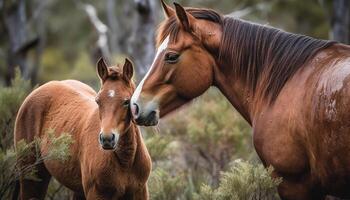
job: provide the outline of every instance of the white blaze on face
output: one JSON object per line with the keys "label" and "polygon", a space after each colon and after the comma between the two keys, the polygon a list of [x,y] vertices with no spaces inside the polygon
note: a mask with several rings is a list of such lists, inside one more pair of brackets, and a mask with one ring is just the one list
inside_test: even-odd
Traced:
{"label": "white blaze on face", "polygon": [[108,95],[111,99],[112,98],[115,96],[115,91],[113,90],[108,90]]}
{"label": "white blaze on face", "polygon": [[138,99],[142,90],[142,89],[144,82],[147,78],[152,70],[154,66],[155,61],[159,58],[158,57],[162,51],[163,51],[167,48],[169,40],[169,36],[168,35],[159,47],[156,54],[154,59],[150,68],[146,74],[143,78],[141,82],[140,82],[132,96],[131,101],[132,105],[136,102],[137,102]]}

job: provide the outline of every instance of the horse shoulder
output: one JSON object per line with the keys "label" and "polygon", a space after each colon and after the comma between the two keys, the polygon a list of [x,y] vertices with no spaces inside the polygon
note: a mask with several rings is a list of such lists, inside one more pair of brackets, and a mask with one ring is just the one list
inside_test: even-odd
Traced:
{"label": "horse shoulder", "polygon": [[253,127],[253,143],[258,155],[262,160],[265,166],[272,166],[282,174],[301,174],[308,170],[308,157],[300,135],[303,130],[295,123],[299,123],[292,118],[288,112],[284,113],[281,110],[269,113],[264,113],[264,119],[260,119]]}

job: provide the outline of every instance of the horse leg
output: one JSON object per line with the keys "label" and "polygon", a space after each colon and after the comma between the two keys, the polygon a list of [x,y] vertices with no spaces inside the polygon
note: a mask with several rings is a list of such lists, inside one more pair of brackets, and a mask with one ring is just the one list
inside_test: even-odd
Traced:
{"label": "horse leg", "polygon": [[43,200],[45,197],[47,190],[51,177],[51,176],[45,167],[43,163],[41,163],[34,167],[36,171],[36,178],[38,178],[38,180],[32,180],[26,179],[23,177],[20,178],[20,199],[23,200],[34,199],[38,199]]}
{"label": "horse leg", "polygon": [[[97,187],[99,186],[92,186],[92,187],[88,189],[89,190],[84,189],[86,198],[88,200],[95,200],[99,199],[108,200],[119,199],[123,199],[121,195],[118,195],[115,191],[105,190],[107,191],[98,190]],[[129,199],[131,198],[127,198],[125,199]]]}
{"label": "horse leg", "polygon": [[85,200],[86,199],[85,196],[78,193],[74,193],[73,196],[73,200]]}
{"label": "horse leg", "polygon": [[145,185],[137,191],[135,192],[133,200],[148,200],[149,198],[148,192],[148,188],[147,185]]}
{"label": "horse leg", "polygon": [[86,200],[90,200],[101,199],[106,199],[101,195],[99,195],[97,191],[95,190],[97,189],[92,189],[87,192],[86,193]]}
{"label": "horse leg", "polygon": [[311,188],[309,184],[308,183],[295,181],[293,180],[283,179],[283,181],[278,187],[278,192],[282,200],[297,200],[295,199],[302,200],[324,200],[325,198],[325,194],[321,191],[323,190],[318,190],[314,188]]}

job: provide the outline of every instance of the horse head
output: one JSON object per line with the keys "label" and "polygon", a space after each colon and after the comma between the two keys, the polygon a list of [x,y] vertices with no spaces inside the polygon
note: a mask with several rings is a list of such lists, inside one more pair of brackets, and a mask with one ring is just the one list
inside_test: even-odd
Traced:
{"label": "horse head", "polygon": [[[220,38],[221,32],[218,24],[214,22],[206,20],[197,9],[191,8],[186,9],[175,3],[175,10],[162,1],[163,8],[166,18],[160,28],[158,35],[158,49],[152,65],[148,72],[135,90],[131,100],[131,109],[136,123],[140,125],[152,126],[157,124],[159,117],[163,116],[205,92],[213,84],[214,76],[214,70],[216,63],[214,58],[209,51],[209,47],[218,46],[220,43]],[[214,16],[216,20],[221,20],[221,16]]]}
{"label": "horse head", "polygon": [[129,106],[131,97],[134,91],[135,86],[132,80],[133,72],[133,64],[126,58],[123,66],[118,65],[109,68],[101,57],[97,64],[97,72],[101,82],[101,87],[96,97],[96,103],[98,104],[100,120],[101,120],[101,131],[99,135],[99,141],[103,149],[110,149],[112,150],[116,148],[119,137],[126,133],[129,129],[132,122],[132,118]]}

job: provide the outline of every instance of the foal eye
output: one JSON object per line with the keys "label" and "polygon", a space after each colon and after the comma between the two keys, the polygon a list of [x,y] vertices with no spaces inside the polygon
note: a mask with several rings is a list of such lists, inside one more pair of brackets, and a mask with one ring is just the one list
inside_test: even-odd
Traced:
{"label": "foal eye", "polygon": [[99,98],[96,98],[95,101],[98,105],[100,105],[100,101]]}
{"label": "foal eye", "polygon": [[177,62],[180,55],[180,54],[172,52],[170,52],[166,54],[164,59],[165,61],[166,62],[170,64],[173,64]]}
{"label": "foal eye", "polygon": [[123,106],[125,107],[129,107],[130,101],[131,100],[127,99],[123,101]]}

